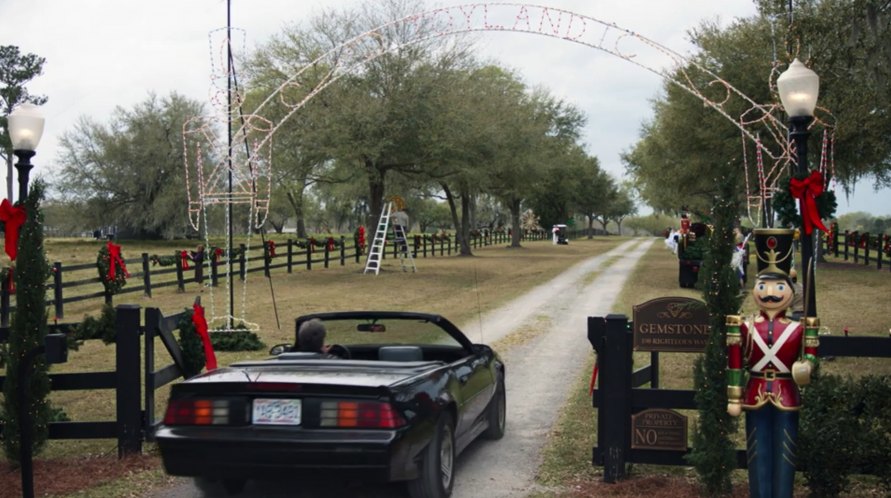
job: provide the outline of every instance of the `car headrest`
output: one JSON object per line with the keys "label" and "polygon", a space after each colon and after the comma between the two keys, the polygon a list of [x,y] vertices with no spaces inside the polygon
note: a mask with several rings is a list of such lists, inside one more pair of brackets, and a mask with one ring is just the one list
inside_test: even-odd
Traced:
{"label": "car headrest", "polygon": [[423,353],[421,348],[417,346],[383,346],[378,349],[378,359],[381,361],[423,361]]}
{"label": "car headrest", "polygon": [[322,358],[326,356],[321,353],[317,352],[296,351],[292,352],[286,352],[279,355],[276,358],[280,360],[294,360],[313,359],[317,359]]}

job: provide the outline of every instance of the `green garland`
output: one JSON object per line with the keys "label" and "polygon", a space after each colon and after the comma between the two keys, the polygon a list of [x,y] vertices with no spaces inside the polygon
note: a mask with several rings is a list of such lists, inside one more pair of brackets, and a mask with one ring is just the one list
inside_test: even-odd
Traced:
{"label": "green garland", "polygon": [[91,316],[85,316],[84,320],[73,328],[73,333],[67,336],[68,348],[76,351],[86,340],[101,339],[104,344],[110,344],[116,342],[116,330],[115,326],[116,314],[113,306],[105,303],[98,318]]}
{"label": "green garland", "polygon": [[178,258],[174,256],[161,256],[154,254],[149,257],[149,259],[153,266],[158,265],[163,267],[175,265]]}
{"label": "green garland", "polygon": [[110,266],[110,255],[107,245],[103,245],[98,252],[97,261],[97,266],[99,277],[103,284],[107,294],[114,295],[119,293],[126,284],[127,278],[124,268],[117,266],[113,280],[108,278],[108,274]]}
{"label": "green garland", "polygon": [[215,351],[255,351],[265,349],[266,345],[260,340],[257,334],[246,329],[227,332],[210,332],[211,342]]}

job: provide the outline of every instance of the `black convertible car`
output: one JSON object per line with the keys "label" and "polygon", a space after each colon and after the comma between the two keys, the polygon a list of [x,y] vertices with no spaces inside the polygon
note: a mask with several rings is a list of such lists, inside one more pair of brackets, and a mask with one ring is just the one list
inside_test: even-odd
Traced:
{"label": "black convertible car", "polygon": [[304,352],[289,344],[274,346],[271,360],[241,362],[200,375],[173,386],[165,418],[155,436],[168,474],[197,477],[199,482],[221,481],[229,492],[238,492],[249,478],[278,478],[285,476],[354,478],[378,481],[406,481],[411,496],[436,498],[449,496],[453,487],[455,457],[477,436],[499,440],[505,431],[505,368],[497,354],[487,345],[473,344],[455,325],[439,315],[403,312],[333,312],[298,317],[295,330],[308,320],[319,319],[327,330],[328,353]]}

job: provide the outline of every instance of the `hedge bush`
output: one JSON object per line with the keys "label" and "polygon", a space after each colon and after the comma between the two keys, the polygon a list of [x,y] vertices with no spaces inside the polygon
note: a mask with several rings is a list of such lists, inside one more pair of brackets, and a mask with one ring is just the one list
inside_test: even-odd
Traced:
{"label": "hedge bush", "polygon": [[857,380],[817,373],[812,384],[803,390],[798,448],[799,462],[810,489],[815,496],[828,497],[837,496],[848,488],[851,474],[869,474],[879,476],[881,484],[885,491],[891,493],[891,376],[866,376]]}

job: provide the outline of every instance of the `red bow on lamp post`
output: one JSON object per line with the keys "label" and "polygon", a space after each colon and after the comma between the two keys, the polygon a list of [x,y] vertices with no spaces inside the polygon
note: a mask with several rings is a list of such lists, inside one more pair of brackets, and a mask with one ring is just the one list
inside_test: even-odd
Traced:
{"label": "red bow on lamp post", "polygon": [[17,256],[17,246],[20,228],[24,223],[26,219],[26,213],[24,207],[13,206],[8,199],[4,199],[0,205],[0,221],[5,222],[5,230],[6,234],[5,241],[5,251],[11,260],[15,260]]}
{"label": "red bow on lamp post", "polygon": [[108,281],[112,281],[116,278],[117,270],[117,265],[120,265],[121,269],[126,277],[130,277],[130,275],[126,268],[124,261],[121,256],[121,246],[108,241],[107,243],[107,247],[109,255],[109,268],[107,276]]}
{"label": "red bow on lamp post", "polygon": [[193,306],[193,311],[192,320],[197,332],[201,339],[204,348],[206,363],[206,369],[209,371],[217,368],[217,364],[212,344],[209,335],[208,327],[203,306],[196,302]]}
{"label": "red bow on lamp post", "polygon": [[789,191],[792,196],[799,200],[800,209],[804,227],[805,234],[810,235],[815,227],[825,232],[829,230],[824,225],[820,217],[816,204],[816,198],[822,194],[824,190],[822,173],[814,169],[810,175],[802,179],[791,178],[789,185]]}

